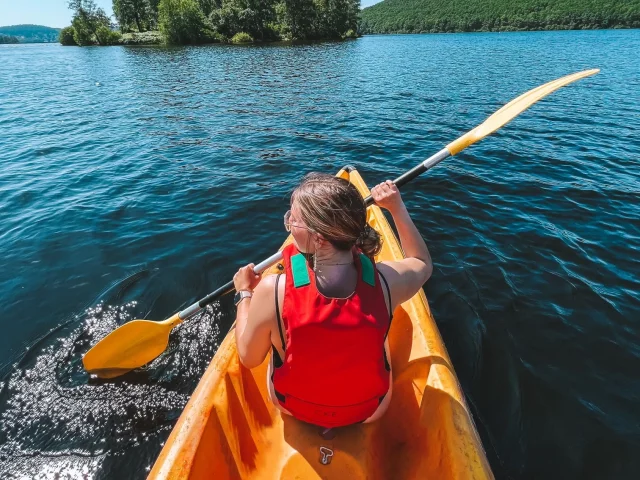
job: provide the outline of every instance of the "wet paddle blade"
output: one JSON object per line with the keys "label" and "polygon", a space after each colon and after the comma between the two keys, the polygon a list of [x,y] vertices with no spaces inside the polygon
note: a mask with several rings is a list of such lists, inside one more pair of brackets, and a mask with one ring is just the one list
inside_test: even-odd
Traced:
{"label": "wet paddle blade", "polygon": [[182,321],[175,315],[168,320],[157,322],[146,320],[134,320],[123,325],[112,332],[101,340],[84,355],[83,364],[86,371],[102,378],[112,378],[144,365],[150,362],[164,352],[168,344],[169,335],[173,327]]}
{"label": "wet paddle blade", "polygon": [[463,136],[452,142],[446,147],[453,156],[467,147],[487,136],[503,126],[539,100],[560,88],[581,79],[598,73],[600,69],[591,69],[565,76],[535,88],[527,92],[508,103],[488,118],[480,125]]}

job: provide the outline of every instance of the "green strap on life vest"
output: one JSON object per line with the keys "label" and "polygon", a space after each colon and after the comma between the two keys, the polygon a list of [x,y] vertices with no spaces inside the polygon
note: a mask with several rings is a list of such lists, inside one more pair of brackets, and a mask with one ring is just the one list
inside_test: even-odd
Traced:
{"label": "green strap on life vest", "polygon": [[297,288],[310,284],[310,280],[307,268],[307,264],[304,255],[300,254],[297,254],[291,257],[291,264],[293,277],[294,287]]}
{"label": "green strap on life vest", "polygon": [[[291,257],[291,263],[294,286],[296,288],[302,287],[310,284],[310,280],[307,268],[307,263],[303,254],[298,254]],[[374,266],[370,259],[364,254],[359,254],[362,276],[362,280],[371,286],[375,287],[375,271]]]}

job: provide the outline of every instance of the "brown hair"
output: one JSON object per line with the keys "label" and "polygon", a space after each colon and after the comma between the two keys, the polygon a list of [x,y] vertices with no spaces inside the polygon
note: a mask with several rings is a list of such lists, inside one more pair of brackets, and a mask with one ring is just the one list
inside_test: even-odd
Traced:
{"label": "brown hair", "polygon": [[318,173],[310,173],[304,177],[301,183],[293,192],[291,198],[291,205],[295,202],[300,212],[301,219],[310,230],[321,235],[335,247],[340,250],[349,250],[355,245],[372,259],[381,249],[381,239],[378,233],[366,223],[366,207],[363,199],[356,187],[344,179],[326,174]]}

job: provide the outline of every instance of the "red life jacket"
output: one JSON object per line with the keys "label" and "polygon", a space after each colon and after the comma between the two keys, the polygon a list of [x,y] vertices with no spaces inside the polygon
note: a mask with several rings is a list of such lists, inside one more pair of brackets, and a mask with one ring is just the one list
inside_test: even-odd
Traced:
{"label": "red life jacket", "polygon": [[315,275],[304,257],[292,243],[283,250],[286,280],[282,319],[286,332],[285,359],[280,363],[275,358],[272,379],[279,403],[299,420],[324,427],[336,427],[362,422],[373,414],[389,389],[389,368],[384,349],[384,344],[391,320],[376,267],[368,257],[354,249],[354,261],[359,274],[354,294],[344,299],[326,297],[317,290]]}

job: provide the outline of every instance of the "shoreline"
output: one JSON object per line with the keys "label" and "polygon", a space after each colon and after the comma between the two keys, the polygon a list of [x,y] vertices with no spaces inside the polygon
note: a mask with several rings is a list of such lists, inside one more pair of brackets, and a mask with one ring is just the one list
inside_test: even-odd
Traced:
{"label": "shoreline", "polygon": [[[316,43],[335,42],[337,43],[365,37],[382,36],[402,36],[425,35],[445,35],[468,34],[503,34],[541,32],[553,32],[602,31],[640,30],[640,28],[632,27],[611,27],[607,28],[581,28],[571,29],[567,28],[547,29],[496,30],[456,31],[422,32],[398,32],[376,33],[364,33],[357,36],[343,39],[292,40],[262,41],[244,42],[240,43],[224,42],[212,42],[197,44],[176,45],[168,44],[161,42],[132,42],[122,41],[115,45],[105,45],[109,46],[140,47],[172,47],[216,45],[239,46],[278,45],[304,45]],[[21,42],[15,43],[0,44],[12,46],[21,45],[62,45],[58,42]],[[105,47],[98,45],[91,45],[95,47]]]}

